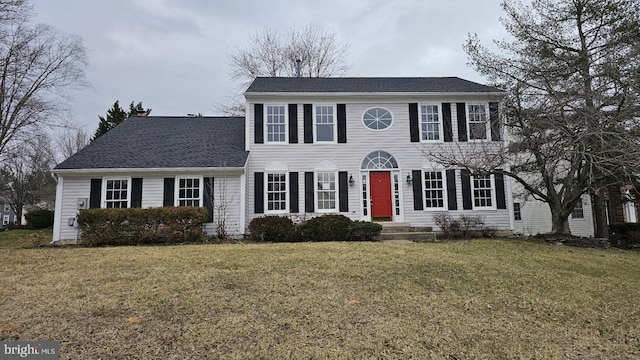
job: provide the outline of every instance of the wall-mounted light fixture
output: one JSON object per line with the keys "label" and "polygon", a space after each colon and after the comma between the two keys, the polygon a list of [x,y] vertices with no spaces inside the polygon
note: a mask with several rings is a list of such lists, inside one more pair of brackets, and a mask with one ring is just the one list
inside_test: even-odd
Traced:
{"label": "wall-mounted light fixture", "polygon": [[413,181],[413,179],[411,173],[408,173],[407,178],[406,176],[406,180],[407,184],[411,185]]}
{"label": "wall-mounted light fixture", "polygon": [[355,182],[352,175],[350,175],[348,182],[351,187],[353,187]]}

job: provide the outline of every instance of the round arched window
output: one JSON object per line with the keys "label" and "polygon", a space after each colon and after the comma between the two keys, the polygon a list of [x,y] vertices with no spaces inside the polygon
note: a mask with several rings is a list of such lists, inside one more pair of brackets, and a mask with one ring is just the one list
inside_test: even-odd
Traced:
{"label": "round arched window", "polygon": [[371,108],[366,111],[363,115],[363,122],[366,127],[373,130],[383,130],[391,126],[393,121],[393,117],[391,113],[387,109],[381,108]]}
{"label": "round arched window", "polygon": [[396,169],[398,168],[398,164],[395,158],[389,153],[385,151],[378,150],[371,153],[364,159],[361,165],[361,169],[366,170]]}

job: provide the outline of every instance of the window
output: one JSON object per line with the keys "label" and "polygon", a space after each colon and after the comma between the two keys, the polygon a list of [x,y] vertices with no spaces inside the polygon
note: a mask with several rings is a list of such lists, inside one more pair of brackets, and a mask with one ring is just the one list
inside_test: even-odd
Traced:
{"label": "window", "polygon": [[394,169],[398,169],[398,164],[396,160],[390,153],[383,151],[375,151],[368,154],[361,164],[361,169],[366,170]]}
{"label": "window", "polygon": [[521,214],[521,210],[520,203],[516,202],[513,204],[514,214],[514,220],[517,221],[521,221],[522,219]]}
{"label": "window", "polygon": [[18,224],[18,222],[17,215],[14,215],[14,222],[13,220],[14,224]]}
{"label": "window", "polygon": [[445,201],[444,196],[445,192],[444,185],[443,175],[442,171],[424,171],[424,197],[425,201],[424,205],[425,209],[443,209],[445,205]]}
{"label": "window", "polygon": [[420,106],[421,140],[426,141],[440,141],[441,123],[439,113],[439,109],[438,105],[433,104],[425,105],[424,104]]}
{"label": "window", "polygon": [[392,114],[388,110],[381,108],[373,108],[367,110],[363,115],[363,122],[366,127],[372,130],[382,130],[386,129],[391,126],[393,121]]}
{"label": "window", "polygon": [[11,210],[11,208],[9,204],[4,204],[4,212],[10,212]]}
{"label": "window", "polygon": [[106,179],[105,184],[105,208],[127,208],[129,199],[128,183],[129,183],[128,179]]}
{"label": "window", "polygon": [[492,183],[490,175],[483,176],[473,177],[473,192],[474,208],[493,208],[492,191]]}
{"label": "window", "polygon": [[269,173],[267,176],[267,211],[272,212],[287,212],[287,198],[286,173]]}
{"label": "window", "polygon": [[468,104],[469,139],[474,140],[482,140],[487,139],[488,128],[488,124],[485,105],[481,104]]}
{"label": "window", "polygon": [[9,217],[10,219],[9,215],[4,215],[3,218],[3,225],[5,225],[9,224]]}
{"label": "window", "polygon": [[200,201],[202,192],[201,187],[202,182],[200,178],[178,178],[177,194],[176,198],[176,202],[177,206],[194,206],[198,207],[201,203]]}
{"label": "window", "polygon": [[335,107],[332,105],[319,105],[315,107],[315,128],[316,142],[335,142],[335,119],[336,117],[334,111]]}
{"label": "window", "polygon": [[316,193],[317,209],[320,211],[337,211],[336,202],[336,172],[316,172]]}
{"label": "window", "polygon": [[584,211],[582,199],[580,199],[576,204],[571,214],[572,219],[584,219]]}
{"label": "window", "polygon": [[286,142],[287,134],[287,130],[286,107],[283,105],[266,105],[266,123],[267,143],[282,143]]}

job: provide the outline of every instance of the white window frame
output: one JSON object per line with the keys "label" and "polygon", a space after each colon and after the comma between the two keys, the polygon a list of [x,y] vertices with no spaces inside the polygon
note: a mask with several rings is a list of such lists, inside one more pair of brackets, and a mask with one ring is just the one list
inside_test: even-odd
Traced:
{"label": "white window frame", "polygon": [[18,224],[18,220],[17,215],[14,215],[14,224]]}
{"label": "white window frame", "polygon": [[[313,133],[314,143],[323,144],[333,144],[337,143],[337,104],[329,103],[317,103],[313,105]],[[333,123],[332,121],[333,129],[333,141],[324,141],[318,140],[318,133],[317,129],[318,125],[317,118],[317,113],[318,107],[327,107],[332,106],[332,113]]]}
{"label": "white window frame", "polygon": [[[127,204],[126,208],[131,208],[131,203],[132,177],[106,177],[102,179],[101,205],[102,208],[107,208],[107,202],[116,202],[113,200],[107,200],[107,185],[108,181],[118,181],[127,180],[127,196],[126,200]],[[123,201],[122,199],[117,201]]]}
{"label": "white window frame", "polygon": [[[482,142],[491,140],[491,132],[490,125],[489,110],[488,103],[484,103],[480,102],[481,103],[466,103],[466,117],[467,135],[468,141],[473,142]],[[471,131],[471,123],[472,123],[471,119],[470,106],[481,106],[484,108],[485,120],[485,139],[473,139]]]}
{"label": "white window frame", "polygon": [[10,220],[10,216],[8,215],[4,215],[3,218],[3,224],[1,225],[5,226],[3,225],[8,225]]}
{"label": "white window frame", "polygon": [[[519,202],[515,202],[513,203],[514,215],[514,221],[522,222],[522,204]],[[516,206],[517,204],[517,208],[516,210]],[[517,215],[517,219],[516,217]]]}
{"label": "white window frame", "polygon": [[[288,109],[287,104],[274,103],[274,104],[264,104],[263,116],[264,136],[264,144],[288,144],[289,131],[288,126],[289,121],[288,116]],[[284,111],[284,139],[281,141],[277,141],[269,140],[269,125],[268,109],[271,107],[282,107]]]}
{"label": "white window frame", "polygon": [[[573,211],[572,209],[571,218],[573,220],[585,220],[584,207],[584,203],[582,200],[582,198],[580,198],[574,207]],[[579,217],[574,216],[574,215],[576,211],[581,211],[582,213],[583,214]]]}
{"label": "white window frame", "polygon": [[180,198],[180,180],[184,180],[195,179],[199,180],[199,187],[198,185],[199,197],[198,199],[199,203],[199,207],[204,207],[203,198],[204,183],[203,176],[178,176],[175,178],[174,195],[174,206],[180,206],[180,200],[192,200],[196,198]]}
{"label": "white window frame", "polygon": [[4,204],[4,212],[11,212],[11,209],[10,204]]}
{"label": "white window frame", "polygon": [[476,188],[475,183],[476,177],[471,176],[471,190],[472,206],[473,210],[496,210],[496,195],[495,182],[494,175],[489,175],[489,189],[491,193],[491,206],[476,206],[476,199],[475,192]]}
{"label": "white window frame", "polygon": [[[316,170],[314,173],[314,192],[315,208],[317,212],[321,213],[325,212],[329,212],[329,213],[338,211],[339,196],[338,189],[338,172],[329,170]],[[320,201],[319,194],[322,192],[334,192],[334,208],[320,209]],[[319,174],[333,174],[333,190],[321,190],[318,188],[320,183],[319,178]]]}
{"label": "white window frame", "polygon": [[[391,128],[394,123],[395,118],[394,117],[393,113],[388,109],[383,107],[370,107],[363,112],[362,117],[362,123],[364,127],[368,130],[376,132],[385,131]],[[390,124],[386,127],[382,129],[374,129],[366,125],[365,120],[365,115],[372,110],[383,110],[387,112],[390,116],[391,120]]]}
{"label": "white window frame", "polygon": [[[435,103],[418,103],[418,112],[419,134],[421,142],[430,143],[438,143],[443,142],[444,133],[443,130],[443,120],[441,104]],[[423,113],[422,106],[436,106],[437,110],[438,122],[438,139],[424,139],[423,126]]]}
{"label": "white window frame", "polygon": [[[421,184],[423,199],[423,207],[424,211],[440,211],[447,210],[448,201],[447,194],[447,182],[445,170],[439,169],[423,168],[421,171]],[[427,207],[426,186],[426,177],[425,172],[434,173],[440,173],[442,178],[441,180],[442,182],[442,197],[443,203],[442,207]]]}
{"label": "white window frame", "polygon": [[[275,171],[265,171],[264,196],[264,204],[265,208],[264,210],[265,214],[284,214],[289,212],[289,195],[289,171]],[[284,193],[284,209],[272,210],[269,209],[269,175],[284,175],[284,190],[279,192]]]}

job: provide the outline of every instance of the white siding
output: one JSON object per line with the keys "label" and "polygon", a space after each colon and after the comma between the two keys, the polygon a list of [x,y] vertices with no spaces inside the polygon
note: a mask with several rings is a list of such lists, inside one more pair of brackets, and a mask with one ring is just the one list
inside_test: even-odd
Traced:
{"label": "white siding", "polygon": [[214,196],[213,223],[208,223],[205,228],[208,234],[214,236],[216,235],[216,228],[218,224],[222,219],[226,219],[225,224],[226,231],[230,235],[236,235],[243,234],[244,230],[241,226],[241,194],[242,190],[241,185],[240,176],[222,176],[214,177]]}
{"label": "white siding", "polygon": [[[138,174],[131,176],[131,174],[116,173],[98,174],[80,176],[66,175],[60,175],[62,182],[61,196],[57,197],[56,209],[60,214],[56,214],[54,228],[54,241],[63,240],[74,240],[76,236],[76,231],[74,227],[68,225],[68,219],[75,217],[77,212],[76,207],[78,198],[89,198],[91,178],[100,178],[122,176],[143,177],[142,196],[142,208],[159,207],[163,205],[164,177],[174,177],[178,174]],[[226,213],[228,217],[226,222],[227,232],[231,235],[236,235],[244,233],[240,219],[241,214],[240,178],[240,174],[236,171],[230,174],[216,173],[201,174],[197,173],[180,173],[181,176],[213,176],[215,185],[215,199],[219,204],[226,198]],[[214,208],[214,222],[206,225],[207,234],[215,235],[215,222],[216,216]]]}
{"label": "white siding", "polygon": [[[254,173],[264,171],[265,167],[270,161],[277,160],[286,163],[290,172],[299,172],[299,213],[294,217],[305,218],[321,214],[304,214],[304,172],[313,172],[316,164],[322,160],[329,160],[336,164],[339,171],[346,171],[355,181],[354,187],[348,187],[349,212],[343,214],[355,219],[361,219],[361,182],[360,169],[362,160],[372,151],[381,150],[391,153],[398,162],[400,174],[400,191],[404,221],[408,221],[414,226],[434,226],[431,211],[414,211],[412,186],[406,183],[406,177],[413,170],[423,169],[425,158],[421,151],[426,147],[434,146],[458,149],[458,145],[467,146],[475,146],[470,143],[457,143],[457,125],[456,102],[466,102],[480,101],[476,99],[433,97],[419,97],[398,101],[380,100],[373,102],[354,100],[350,102],[341,97],[332,98],[328,97],[315,99],[303,98],[290,98],[283,102],[298,104],[298,144],[255,144],[254,127],[254,103],[269,104],[269,99],[258,98],[248,100],[252,104],[248,108],[249,134],[248,138],[251,142],[251,153],[248,164],[247,187],[247,224],[254,218],[264,214],[254,214]],[[410,143],[409,103],[425,101],[438,103],[447,102],[451,103],[453,135],[454,143]],[[346,103],[347,144],[304,144],[304,103]],[[390,128],[380,131],[374,131],[365,127],[362,121],[362,114],[371,107],[381,107],[389,110],[393,115],[393,123]],[[474,214],[483,216],[486,223],[501,230],[510,229],[510,218],[508,209],[499,210],[474,211]],[[458,208],[462,210],[462,195],[459,170],[457,173]],[[469,211],[457,210],[451,214],[471,213]],[[510,180],[505,177],[505,194],[509,188],[506,183]],[[274,102],[283,103],[282,99],[272,100]],[[512,195],[506,193],[506,199],[510,199]],[[496,101],[485,97],[484,101]],[[402,216],[393,220],[402,220]]]}

